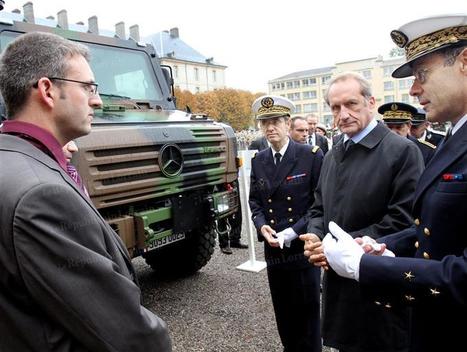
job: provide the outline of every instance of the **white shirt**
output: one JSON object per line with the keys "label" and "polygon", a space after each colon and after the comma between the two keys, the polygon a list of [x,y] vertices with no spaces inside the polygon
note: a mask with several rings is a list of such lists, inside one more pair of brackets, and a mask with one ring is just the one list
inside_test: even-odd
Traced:
{"label": "white shirt", "polygon": [[451,134],[454,135],[467,121],[467,115],[465,115],[452,127]]}
{"label": "white shirt", "polygon": [[[377,121],[373,118],[365,128],[361,131],[355,135],[351,138],[354,143],[356,144],[358,143],[372,131],[377,125]],[[344,134],[344,144],[349,138],[350,137],[346,134]]]}
{"label": "white shirt", "polygon": [[279,152],[281,155],[280,161],[282,161],[284,155],[286,151],[289,144],[289,138],[287,138],[287,142],[286,143],[279,151],[275,151],[272,145],[271,146],[271,150],[273,158],[274,160],[275,156],[275,153]]}

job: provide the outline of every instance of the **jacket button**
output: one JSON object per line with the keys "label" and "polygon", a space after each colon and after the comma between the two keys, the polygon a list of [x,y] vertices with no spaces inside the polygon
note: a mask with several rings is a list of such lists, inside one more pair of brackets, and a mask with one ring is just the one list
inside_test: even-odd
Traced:
{"label": "jacket button", "polygon": [[292,212],[292,208],[288,208],[288,211],[291,212]]}
{"label": "jacket button", "polygon": [[268,203],[272,203],[272,199],[269,198],[268,201]]}
{"label": "jacket button", "polygon": [[269,213],[273,213],[273,209],[269,209]]}
{"label": "jacket button", "polygon": [[293,199],[289,196],[288,195],[286,199],[289,201]]}
{"label": "jacket button", "polygon": [[293,221],[293,218],[290,218],[289,221],[289,223],[293,223],[294,219]]}
{"label": "jacket button", "polygon": [[274,220],[270,220],[270,223],[273,224],[276,222]]}
{"label": "jacket button", "polygon": [[419,248],[419,243],[417,240],[414,245],[415,245],[415,248]]}
{"label": "jacket button", "polygon": [[423,252],[423,257],[426,259],[430,259],[430,257],[428,253],[427,252]]}
{"label": "jacket button", "polygon": [[418,226],[420,225],[420,221],[418,218],[414,220],[415,225]]}
{"label": "jacket button", "polygon": [[426,236],[430,236],[430,230],[428,228],[424,228],[424,233]]}

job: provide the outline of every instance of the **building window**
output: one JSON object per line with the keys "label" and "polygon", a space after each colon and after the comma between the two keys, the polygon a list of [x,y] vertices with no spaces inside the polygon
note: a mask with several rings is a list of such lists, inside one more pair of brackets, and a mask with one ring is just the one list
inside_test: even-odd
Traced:
{"label": "building window", "polygon": [[216,70],[213,70],[212,73],[212,77],[214,82],[217,82],[217,74]]}
{"label": "building window", "polygon": [[333,123],[333,119],[334,119],[333,115],[325,114],[327,115],[323,115],[323,123],[327,126],[331,126]]}
{"label": "building window", "polygon": [[329,112],[330,110],[330,108],[328,104],[324,102],[322,106],[324,112]]}
{"label": "building window", "polygon": [[317,105],[316,103],[312,103],[310,104],[303,104],[303,112],[306,113],[317,112]]}
{"label": "building window", "polygon": [[410,94],[402,94],[401,99],[402,102],[405,103],[409,104],[410,103],[409,98],[410,100],[409,95]]}
{"label": "building window", "polygon": [[302,86],[305,87],[313,85],[317,84],[316,83],[316,78],[309,78],[307,79],[303,79],[302,82]]}
{"label": "building window", "polygon": [[372,74],[371,70],[363,70],[359,72],[361,73],[361,74],[365,79],[370,80],[371,80],[372,76]]}
{"label": "building window", "polygon": [[413,81],[412,79],[402,79],[404,80],[399,80],[399,88],[402,89],[410,89],[411,85],[412,85]]}
{"label": "building window", "polygon": [[390,91],[394,90],[394,82],[392,81],[385,81],[384,84],[384,90],[386,91]]}
{"label": "building window", "polygon": [[322,84],[326,84],[330,81],[331,77],[330,75],[326,76],[321,77],[321,82]]}
{"label": "building window", "polygon": [[178,67],[176,64],[173,68],[174,74],[174,78],[178,78]]}
{"label": "building window", "polygon": [[303,112],[301,110],[302,106],[299,104],[297,105],[295,105],[295,113],[299,113]]}
{"label": "building window", "polygon": [[394,102],[394,95],[386,95],[388,96],[384,96],[384,103],[387,103]]}
{"label": "building window", "polygon": [[291,82],[286,82],[287,89],[291,89],[293,86],[293,82],[289,81]]}
{"label": "building window", "polygon": [[303,93],[303,99],[316,99],[316,91],[306,91],[304,92]]}
{"label": "building window", "polygon": [[298,80],[293,82],[293,87],[295,88],[299,88],[300,86],[300,81]]}
{"label": "building window", "polygon": [[281,89],[284,89],[285,87],[284,83],[281,83],[280,86]]}
{"label": "building window", "polygon": [[297,93],[291,93],[287,94],[287,98],[293,101],[301,100],[300,99],[300,94],[299,92]]}
{"label": "building window", "polygon": [[199,81],[199,70],[198,68],[194,68],[194,77],[196,81]]}

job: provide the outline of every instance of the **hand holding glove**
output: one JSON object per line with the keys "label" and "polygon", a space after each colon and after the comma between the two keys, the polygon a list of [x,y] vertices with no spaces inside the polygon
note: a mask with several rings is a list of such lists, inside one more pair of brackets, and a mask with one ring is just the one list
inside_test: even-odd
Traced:
{"label": "hand holding glove", "polygon": [[364,251],[360,245],[347,233],[336,224],[333,222],[329,222],[329,230],[331,234],[328,233],[323,240],[324,253],[330,266],[331,266],[336,273],[343,277],[353,279],[358,281],[359,277],[359,271],[360,261]]}
{"label": "hand holding glove", "polygon": [[290,227],[280,231],[280,232],[275,235],[277,240],[278,240],[280,248],[281,248],[282,250],[284,245],[289,248],[292,241],[293,240],[298,237],[298,234]]}

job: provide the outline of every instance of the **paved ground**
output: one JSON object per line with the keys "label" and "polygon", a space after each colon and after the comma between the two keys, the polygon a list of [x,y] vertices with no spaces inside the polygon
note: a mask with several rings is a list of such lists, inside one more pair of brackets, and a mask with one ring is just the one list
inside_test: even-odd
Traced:
{"label": "paved ground", "polygon": [[[234,255],[223,255],[217,247],[213,259],[199,272],[193,276],[172,281],[158,281],[141,258],[134,261],[142,289],[144,305],[160,316],[168,323],[173,343],[173,352],[193,352],[197,351],[218,352],[277,352],[282,351],[280,340],[277,333],[265,269],[259,273],[239,271],[235,268],[249,259],[247,249],[234,249]],[[262,245],[256,245],[257,260],[264,260]]]}

